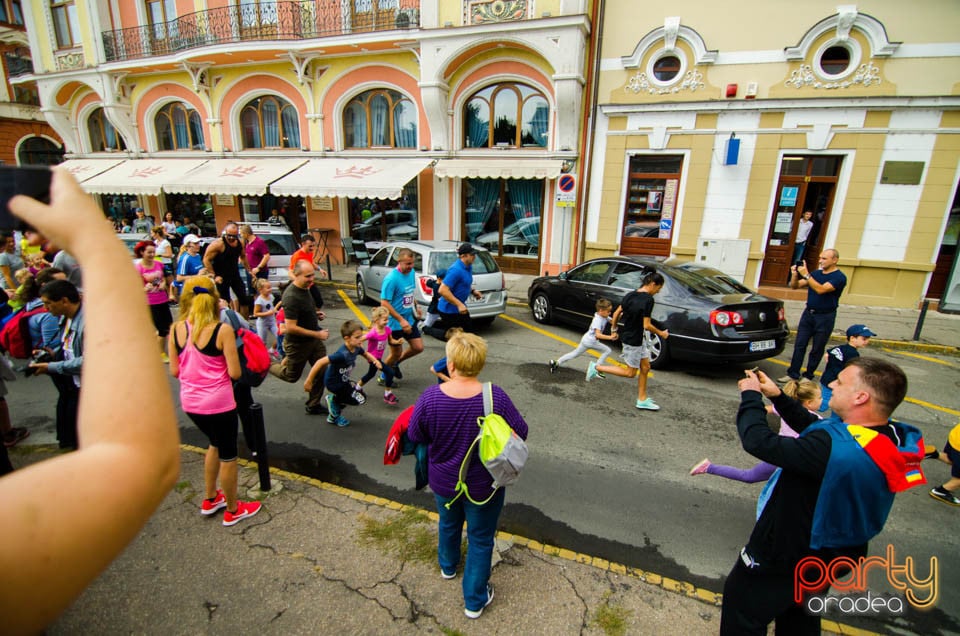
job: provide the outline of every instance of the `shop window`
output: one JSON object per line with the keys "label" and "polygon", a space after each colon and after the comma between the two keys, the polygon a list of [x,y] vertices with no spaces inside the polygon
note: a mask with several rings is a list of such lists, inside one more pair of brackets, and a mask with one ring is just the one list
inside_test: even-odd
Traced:
{"label": "shop window", "polygon": [[681,156],[637,155],[631,157],[627,185],[626,205],[621,236],[621,253],[628,254],[668,255],[673,231],[673,223],[682,163]]}
{"label": "shop window", "polygon": [[205,146],[201,117],[197,111],[190,105],[186,103],[171,103],[161,109],[155,117],[155,130],[159,150],[202,150]]}
{"label": "shop window", "polygon": [[479,91],[469,98],[464,108],[464,137],[463,146],[469,148],[501,147],[524,148],[544,148],[548,146],[550,113],[548,103],[542,93],[526,85],[515,83],[507,83],[490,86]]}
{"label": "shop window", "polygon": [[417,177],[404,186],[401,198],[393,200],[352,198],[347,201],[351,224],[351,238],[364,241],[415,240],[419,237],[418,195]]}
{"label": "shop window", "polygon": [[343,111],[344,148],[369,148],[374,147],[415,148],[417,141],[417,115],[412,101],[397,91],[385,89],[379,89],[364,92],[352,98]]}
{"label": "shop window", "polygon": [[486,179],[464,179],[464,235],[468,241],[486,248],[496,256],[507,256],[525,259],[538,259],[544,188],[544,180]]}
{"label": "shop window", "polygon": [[63,161],[64,150],[49,140],[42,137],[31,137],[23,142],[18,149],[18,163],[21,165],[52,165],[60,163]]}
{"label": "shop window", "polygon": [[279,148],[300,148],[300,140],[299,121],[297,111],[288,101],[272,96],[268,96],[255,99],[245,105],[241,112],[242,141],[244,149]]}
{"label": "shop window", "polygon": [[122,136],[116,130],[106,117],[103,107],[99,107],[91,113],[87,121],[87,126],[90,142],[91,152],[118,151],[127,150]]}
{"label": "shop window", "polygon": [[64,49],[79,46],[81,42],[81,35],[77,10],[74,0],[51,0],[50,6],[58,48]]}

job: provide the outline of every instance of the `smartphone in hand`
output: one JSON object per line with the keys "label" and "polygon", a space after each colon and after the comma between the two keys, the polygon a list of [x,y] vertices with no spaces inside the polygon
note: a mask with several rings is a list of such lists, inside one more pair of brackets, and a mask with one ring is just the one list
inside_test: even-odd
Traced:
{"label": "smartphone in hand", "polygon": [[9,200],[14,196],[20,194],[26,195],[45,203],[49,203],[50,189],[52,174],[49,166],[14,166],[0,165],[0,230],[19,230],[32,229],[27,223],[14,216],[8,209]]}

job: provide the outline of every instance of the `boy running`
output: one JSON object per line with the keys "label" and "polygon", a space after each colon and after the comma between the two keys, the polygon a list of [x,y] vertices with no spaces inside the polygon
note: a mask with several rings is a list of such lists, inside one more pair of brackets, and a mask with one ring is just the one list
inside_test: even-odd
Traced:
{"label": "boy running", "polygon": [[[551,373],[555,373],[559,367],[589,350],[595,350],[601,352],[596,365],[603,365],[606,361],[611,352],[611,348],[599,341],[604,340],[615,341],[618,337],[616,333],[604,334],[606,328],[610,323],[610,315],[612,311],[612,303],[609,299],[601,298],[595,303],[596,312],[588,329],[575,349],[556,360],[551,359],[548,363]],[[597,377],[604,377],[599,371]]]}
{"label": "boy running", "polygon": [[343,323],[340,330],[344,343],[337,351],[316,361],[310,371],[304,384],[304,391],[310,392],[320,373],[325,370],[323,382],[329,392],[326,397],[328,412],[327,422],[340,427],[349,426],[350,422],[342,414],[342,410],[349,405],[360,405],[365,403],[366,397],[360,387],[353,382],[351,376],[358,356],[363,356],[372,365],[380,369],[381,362],[361,347],[365,339],[364,326],[357,320],[348,320]]}

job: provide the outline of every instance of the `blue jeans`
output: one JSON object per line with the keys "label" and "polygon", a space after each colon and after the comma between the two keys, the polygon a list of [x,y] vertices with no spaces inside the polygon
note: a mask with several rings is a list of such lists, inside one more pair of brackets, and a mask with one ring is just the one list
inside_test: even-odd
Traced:
{"label": "blue jeans", "polygon": [[836,311],[828,313],[813,313],[805,308],[798,324],[795,345],[790,366],[786,374],[795,379],[802,377],[800,372],[807,347],[812,342],[807,364],[806,372],[802,375],[809,379],[813,379],[816,370],[824,354],[825,348],[834,327],[836,316]]}
{"label": "blue jeans", "polygon": [[487,601],[487,584],[490,576],[491,560],[499,518],[504,504],[505,494],[502,487],[487,504],[479,507],[461,496],[447,509],[444,505],[452,499],[435,494],[439,516],[438,535],[438,559],[440,567],[446,573],[455,572],[460,559],[461,538],[463,525],[466,520],[468,546],[462,584],[465,608],[474,611],[482,609]]}

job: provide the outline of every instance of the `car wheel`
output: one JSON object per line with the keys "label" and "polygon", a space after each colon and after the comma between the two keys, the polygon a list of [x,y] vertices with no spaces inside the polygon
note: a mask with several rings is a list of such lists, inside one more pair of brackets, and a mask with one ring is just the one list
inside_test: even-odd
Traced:
{"label": "car wheel", "polygon": [[650,364],[652,369],[663,369],[669,364],[670,358],[669,346],[666,340],[662,339],[659,335],[650,332],[646,332],[646,341],[651,353]]}
{"label": "car wheel", "polygon": [[538,323],[549,324],[552,319],[552,308],[549,298],[543,293],[538,293],[532,300],[531,307],[534,318]]}
{"label": "car wheel", "polygon": [[359,275],[356,280],[356,296],[358,303],[363,304],[370,304],[370,298],[367,296],[365,286],[361,277]]}

